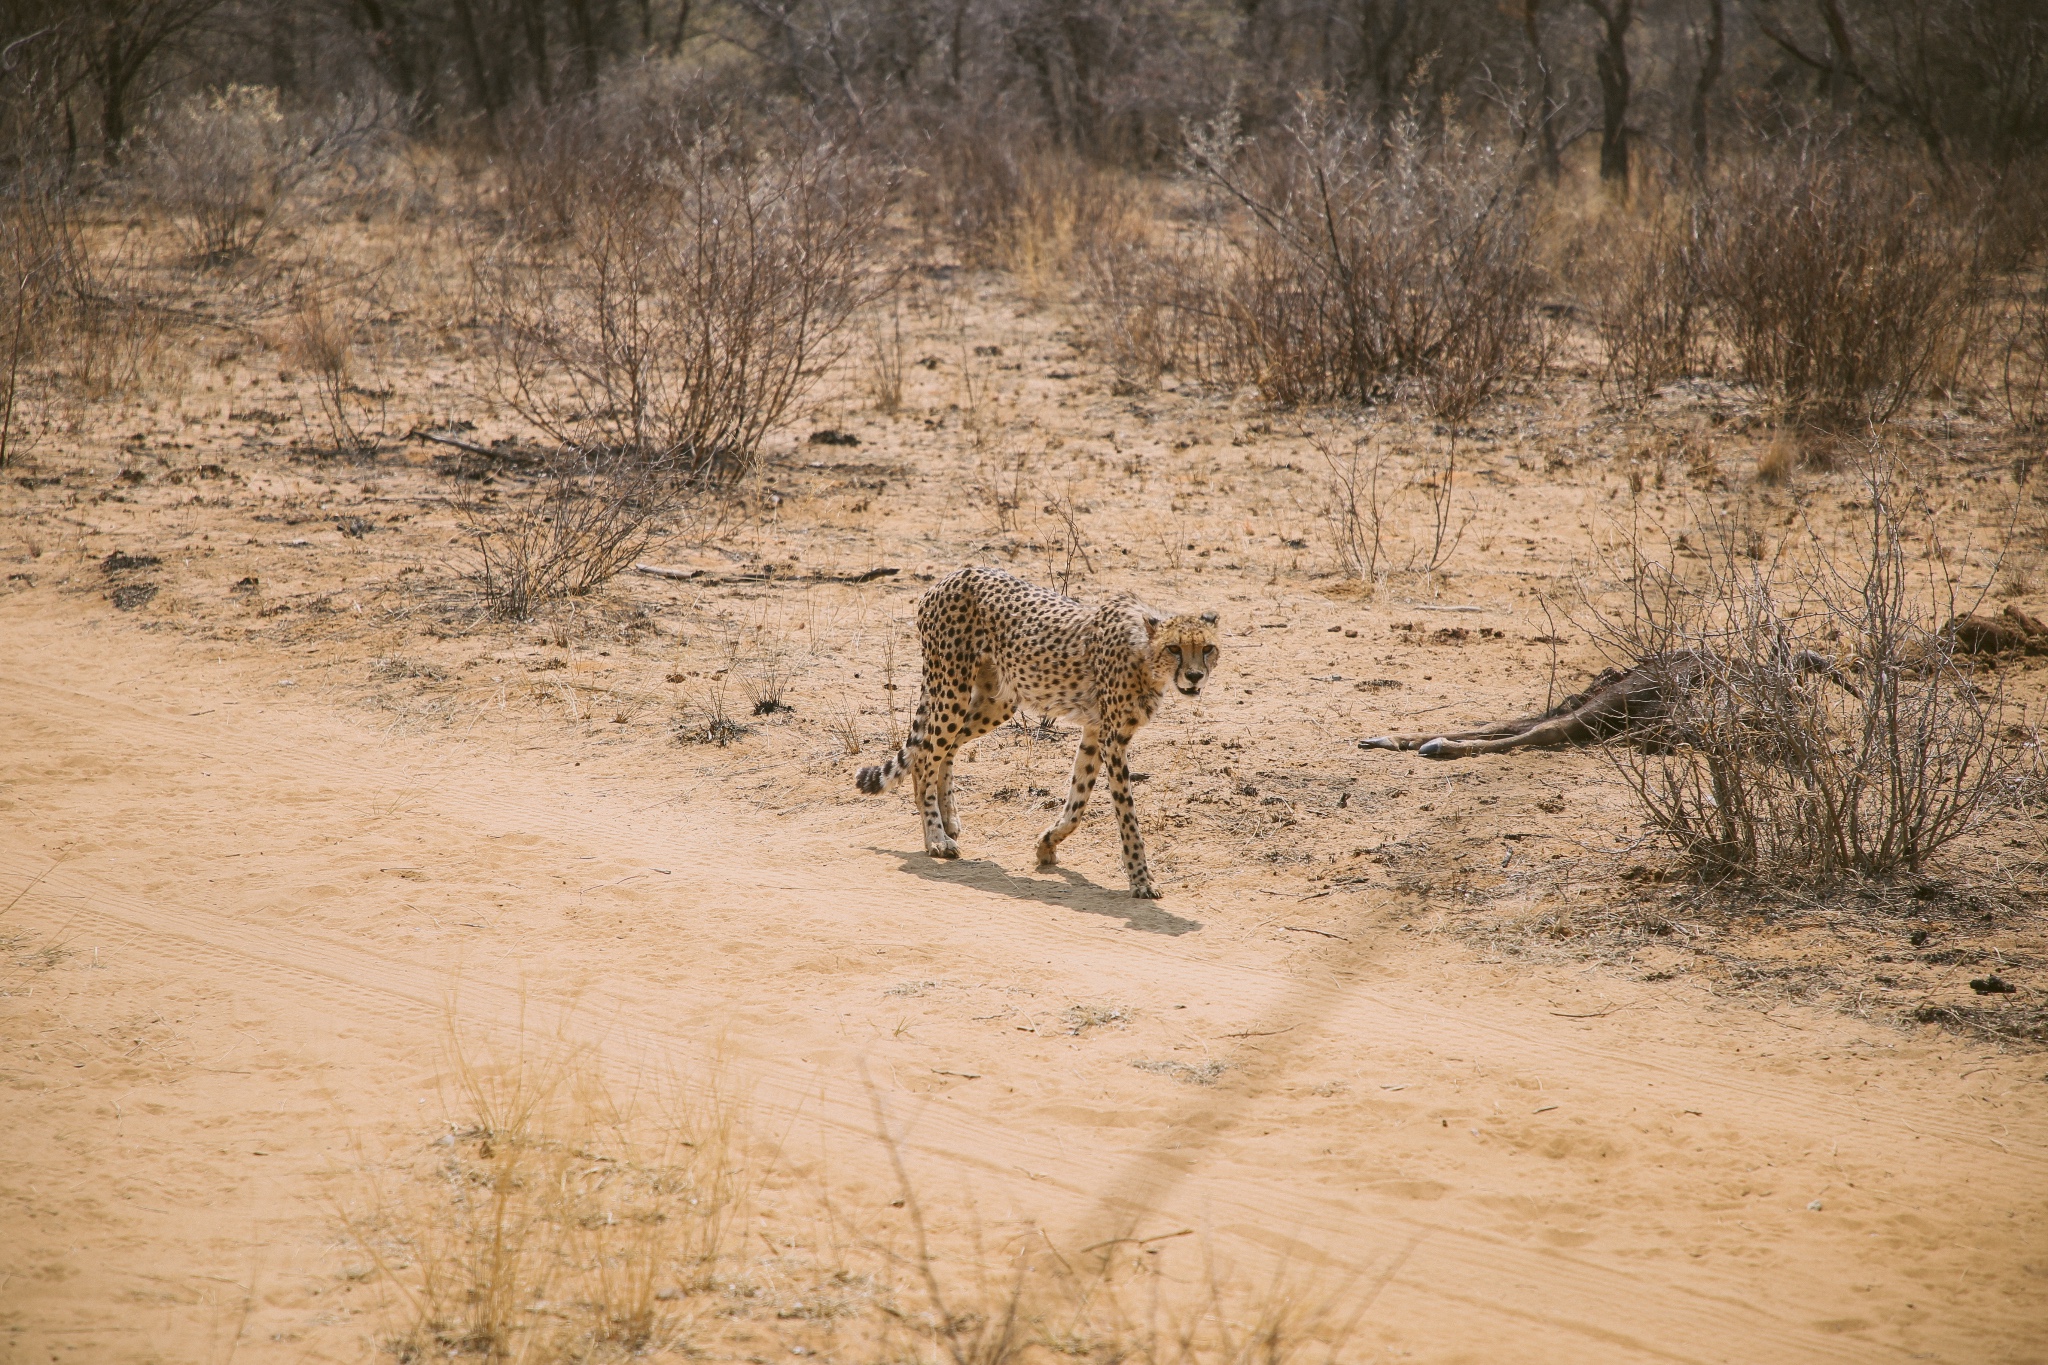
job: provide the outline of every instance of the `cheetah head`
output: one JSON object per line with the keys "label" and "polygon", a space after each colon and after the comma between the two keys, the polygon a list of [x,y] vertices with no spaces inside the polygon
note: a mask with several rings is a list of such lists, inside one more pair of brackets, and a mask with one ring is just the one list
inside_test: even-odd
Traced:
{"label": "cheetah head", "polygon": [[1155,675],[1171,671],[1174,687],[1185,696],[1199,696],[1202,683],[1212,673],[1219,654],[1219,633],[1216,613],[1206,612],[1198,615],[1190,614],[1147,621],[1152,665]]}

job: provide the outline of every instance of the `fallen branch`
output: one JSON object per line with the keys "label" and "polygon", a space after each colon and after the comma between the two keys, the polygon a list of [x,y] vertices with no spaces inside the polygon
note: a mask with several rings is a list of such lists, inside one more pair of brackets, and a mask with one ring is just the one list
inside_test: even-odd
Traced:
{"label": "fallen branch", "polygon": [[901,569],[893,567],[874,568],[857,574],[827,575],[823,574],[801,575],[779,575],[771,573],[748,574],[719,578],[709,577],[707,569],[685,570],[645,564],[635,564],[634,571],[645,575],[675,581],[704,582],[725,585],[774,583],[843,584],[863,584],[899,574]]}
{"label": "fallen branch", "polygon": [[1179,1231],[1146,1238],[1126,1237],[1110,1239],[1082,1249],[1079,1254],[1085,1255],[1096,1250],[1120,1244],[1143,1245],[1154,1242],[1172,1239],[1193,1234],[1195,1229],[1184,1229]]}
{"label": "fallen branch", "polygon": [[1287,926],[1280,926],[1285,930],[1291,932],[1302,932],[1314,934],[1344,942],[1349,942],[1350,940],[1340,935],[1317,929],[1307,927]]}
{"label": "fallen branch", "polygon": [[405,439],[412,440],[417,439],[446,445],[488,458],[500,458],[504,452],[443,433],[414,428],[407,433]]}

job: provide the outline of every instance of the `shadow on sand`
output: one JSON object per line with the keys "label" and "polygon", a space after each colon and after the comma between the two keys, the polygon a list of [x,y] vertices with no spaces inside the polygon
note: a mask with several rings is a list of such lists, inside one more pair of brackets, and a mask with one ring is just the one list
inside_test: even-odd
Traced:
{"label": "shadow on sand", "polygon": [[1201,929],[1203,924],[1159,909],[1155,903],[1131,898],[1127,892],[1110,891],[1063,867],[1036,877],[1018,877],[990,860],[940,860],[926,854],[871,846],[871,851],[901,860],[899,870],[928,881],[965,886],[1020,900],[1033,901],[1058,908],[1123,920],[1126,928],[1174,937]]}

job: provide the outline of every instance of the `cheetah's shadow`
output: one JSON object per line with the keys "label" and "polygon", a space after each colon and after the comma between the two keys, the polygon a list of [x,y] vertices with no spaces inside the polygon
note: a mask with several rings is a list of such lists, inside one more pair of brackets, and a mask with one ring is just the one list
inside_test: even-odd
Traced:
{"label": "cheetah's shadow", "polygon": [[989,859],[941,860],[924,853],[870,846],[873,852],[900,859],[900,870],[928,881],[959,885],[1068,910],[1123,920],[1125,928],[1174,937],[1202,929],[1202,923],[1159,909],[1155,903],[1131,898],[1127,892],[1113,892],[1062,866],[1040,877],[1018,877]]}

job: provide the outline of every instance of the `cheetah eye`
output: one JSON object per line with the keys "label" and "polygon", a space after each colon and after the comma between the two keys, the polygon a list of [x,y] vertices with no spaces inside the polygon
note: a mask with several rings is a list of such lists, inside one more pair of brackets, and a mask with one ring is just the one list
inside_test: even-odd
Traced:
{"label": "cheetah eye", "polygon": [[1166,647],[1177,656],[1182,655],[1182,647],[1176,644]]}
{"label": "cheetah eye", "polygon": [[1204,648],[1204,653],[1205,657],[1214,657],[1217,652],[1216,647],[1212,645]]}

